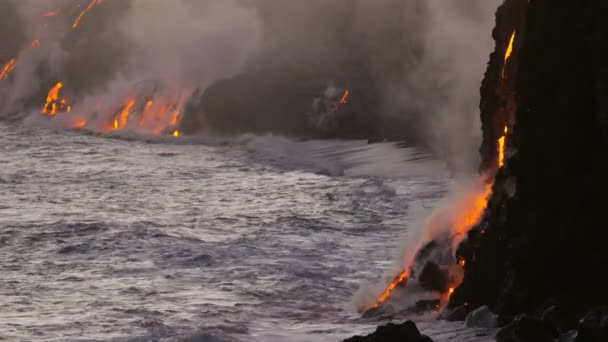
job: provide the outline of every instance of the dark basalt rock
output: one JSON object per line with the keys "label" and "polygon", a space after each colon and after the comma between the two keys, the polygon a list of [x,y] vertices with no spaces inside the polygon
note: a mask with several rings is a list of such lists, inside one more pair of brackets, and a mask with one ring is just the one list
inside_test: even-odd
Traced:
{"label": "dark basalt rock", "polygon": [[433,342],[428,336],[421,335],[414,322],[408,321],[401,324],[397,324],[389,323],[386,325],[378,327],[374,333],[366,336],[356,336],[345,340],[342,342]]}
{"label": "dark basalt rock", "polygon": [[[452,298],[452,306],[468,304],[472,307],[487,305],[498,314],[511,316],[523,313],[534,313],[550,299],[567,306],[569,312],[579,313],[590,307],[608,304],[603,271],[590,267],[590,263],[602,265],[608,262],[608,230],[604,228],[606,209],[604,198],[608,190],[608,71],[605,64],[608,59],[608,2],[589,0],[573,1],[523,0],[506,0],[498,11],[494,36],[497,42],[482,88],[482,119],[484,138],[482,169],[497,172],[493,192],[481,224],[469,234],[467,243],[460,248],[459,255],[466,259],[464,282]],[[510,123],[505,166],[498,171],[495,166],[496,144],[506,121]],[[517,31],[513,54],[505,67],[506,80],[499,80],[505,51],[513,31]]]}
{"label": "dark basalt rock", "polygon": [[529,316],[524,315],[516,318],[513,322],[499,331],[496,338],[497,342],[554,342],[559,335],[557,331],[554,327],[539,319]]}
{"label": "dark basalt rock", "polygon": [[608,341],[608,307],[603,307],[591,311],[581,320],[577,336],[574,342],[603,342]]}
{"label": "dark basalt rock", "polygon": [[448,321],[452,322],[459,321],[464,321],[466,318],[469,312],[467,308],[463,305],[464,306],[457,306],[459,307],[445,309],[443,313],[441,314],[439,318]]}

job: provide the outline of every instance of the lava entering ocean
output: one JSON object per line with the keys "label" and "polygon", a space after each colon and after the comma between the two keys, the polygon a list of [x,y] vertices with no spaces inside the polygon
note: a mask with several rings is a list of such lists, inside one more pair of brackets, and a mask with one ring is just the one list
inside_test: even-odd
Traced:
{"label": "lava entering ocean", "polygon": [[[430,263],[439,268],[441,272],[447,273],[447,283],[441,291],[439,301],[443,306],[448,303],[450,297],[462,281],[462,275],[466,262],[463,258],[451,265],[442,267],[439,261],[420,258],[421,254],[427,253],[424,249],[436,241],[445,240],[447,228],[447,242],[440,244],[441,248],[451,256],[450,260],[456,260],[456,250],[460,244],[466,237],[469,231],[479,224],[487,207],[494,183],[494,179],[497,172],[505,166],[505,159],[506,140],[509,132],[508,118],[505,118],[504,130],[500,133],[496,143],[498,147],[496,151],[496,165],[485,171],[479,177],[477,184],[457,196],[445,206],[442,206],[435,210],[427,221],[424,227],[426,242],[418,246],[417,256],[420,260],[406,261],[400,271],[376,298],[375,302],[361,306],[359,310],[366,312],[371,309],[378,308],[386,303],[396,288],[402,287],[416,276],[414,270],[417,263],[426,263],[427,265],[418,265],[419,268],[426,266]],[[503,65],[500,76],[500,87],[505,87],[504,81],[506,77],[506,66],[513,53],[517,33],[514,29],[505,52]],[[439,304],[436,309],[442,309]]]}

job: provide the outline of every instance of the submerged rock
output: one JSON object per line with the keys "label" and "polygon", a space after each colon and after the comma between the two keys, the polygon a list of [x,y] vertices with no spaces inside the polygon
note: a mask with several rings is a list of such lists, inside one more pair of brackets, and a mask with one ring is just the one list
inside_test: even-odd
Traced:
{"label": "submerged rock", "polygon": [[366,336],[355,336],[345,340],[342,342],[434,342],[429,337],[421,334],[413,321],[407,321],[401,324],[397,324],[389,323],[383,326],[378,327],[374,333]]}

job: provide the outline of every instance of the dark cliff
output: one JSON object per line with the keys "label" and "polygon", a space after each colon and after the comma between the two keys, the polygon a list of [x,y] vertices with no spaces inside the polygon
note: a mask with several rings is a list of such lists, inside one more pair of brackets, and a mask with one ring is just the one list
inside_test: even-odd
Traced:
{"label": "dark cliff", "polygon": [[[506,0],[497,13],[497,26],[493,34],[497,43],[482,88],[481,106],[484,140],[482,148],[482,170],[495,169],[497,142],[505,122],[509,128],[505,166],[497,170],[493,193],[483,220],[458,251],[467,260],[464,282],[452,297],[452,306],[465,304],[470,308],[487,305],[500,314],[509,315],[534,312],[547,303],[558,303],[574,313],[583,312],[591,307],[608,304],[608,294],[603,269],[608,259],[605,196],[608,192],[608,70],[606,63],[608,51],[608,2],[593,0],[568,1],[540,0]],[[505,48],[513,30],[517,30],[514,53],[505,70],[505,81],[500,78]]]}

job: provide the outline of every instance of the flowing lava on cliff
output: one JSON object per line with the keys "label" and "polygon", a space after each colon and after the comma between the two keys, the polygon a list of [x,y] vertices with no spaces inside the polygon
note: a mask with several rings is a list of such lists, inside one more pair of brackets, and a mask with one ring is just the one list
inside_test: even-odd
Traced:
{"label": "flowing lava on cliff", "polygon": [[92,0],[88,6],[83,10],[75,20],[72,25],[72,29],[76,29],[79,26],[80,22],[82,19],[94,6],[99,4],[103,2],[103,0]]}
{"label": "flowing lava on cliff", "polygon": [[4,65],[0,71],[0,80],[2,80],[8,78],[9,74],[15,69],[16,64],[16,60],[17,59],[13,58],[6,63]]}
{"label": "flowing lava on cliff", "polygon": [[515,40],[517,32],[518,31],[514,30],[510,38],[510,40],[505,53],[503,65],[501,75],[501,81],[504,81],[506,72],[506,65],[512,54]]}
{"label": "flowing lava on cliff", "polygon": [[[455,251],[457,247],[463,240],[468,232],[479,223],[487,207],[489,199],[492,193],[492,189],[494,182],[495,171],[489,175],[480,175],[483,185],[481,188],[471,192],[461,199],[463,202],[459,204],[459,209],[451,219],[451,228],[453,236],[451,249]],[[379,295],[374,305],[366,309],[367,310],[382,306],[390,297],[395,288],[408,279],[408,275],[407,271],[401,271],[386,287],[384,291]],[[497,159],[496,170],[502,168],[505,162],[505,146],[507,136],[509,131],[507,122],[504,127],[504,131],[498,139]],[[501,86],[504,86],[504,81],[506,74],[506,66],[513,53],[515,39],[517,33],[515,29],[511,36],[505,53],[503,66],[501,73]],[[447,302],[456,289],[460,284],[461,279],[456,279],[450,284],[447,292],[442,297],[442,302]],[[463,269],[465,265],[466,261],[462,259],[457,262],[456,267]],[[411,265],[407,265],[404,269],[408,269]],[[349,93],[345,93],[346,98]],[[432,224],[432,217],[430,224]]]}
{"label": "flowing lava on cliff", "polygon": [[68,103],[66,98],[62,98],[60,101],[60,92],[63,87],[63,82],[59,82],[49,90],[45,103],[41,110],[41,113],[52,117],[57,114],[58,110],[64,112],[71,112],[71,107]]}
{"label": "flowing lava on cliff", "polygon": [[344,93],[339,102],[340,105],[344,105],[347,104],[350,92],[347,88]]}

